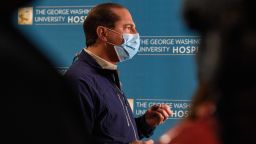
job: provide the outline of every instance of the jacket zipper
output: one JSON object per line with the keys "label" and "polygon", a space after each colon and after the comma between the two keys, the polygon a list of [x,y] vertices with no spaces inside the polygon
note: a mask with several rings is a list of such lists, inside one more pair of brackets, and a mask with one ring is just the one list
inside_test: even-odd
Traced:
{"label": "jacket zipper", "polygon": [[[120,94],[118,94],[119,99],[123,107],[123,108],[126,118],[128,125],[129,126],[130,126],[129,123],[131,123],[132,128],[134,135],[135,139],[138,140],[136,132],[133,124],[130,117],[128,110],[127,105],[124,106],[123,102],[122,102]],[[115,84],[115,86],[122,95],[123,93]],[[125,100],[123,96],[124,102]]]}
{"label": "jacket zipper", "polygon": [[119,100],[121,103],[122,107],[125,114],[126,120],[127,120],[128,128],[130,126],[129,121],[126,114],[123,102],[122,101],[119,94],[118,95]]}
{"label": "jacket zipper", "polygon": [[[138,140],[136,132],[132,122],[129,114],[128,115],[128,117],[132,126],[132,127],[134,134],[136,140]],[[126,109],[127,113],[128,113],[128,110],[126,105]]]}

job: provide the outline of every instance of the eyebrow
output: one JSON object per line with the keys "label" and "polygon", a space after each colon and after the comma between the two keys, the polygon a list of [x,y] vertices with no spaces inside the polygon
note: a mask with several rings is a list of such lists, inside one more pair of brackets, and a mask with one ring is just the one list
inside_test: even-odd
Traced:
{"label": "eyebrow", "polygon": [[136,25],[134,24],[125,24],[124,27],[130,26],[134,28],[136,28]]}

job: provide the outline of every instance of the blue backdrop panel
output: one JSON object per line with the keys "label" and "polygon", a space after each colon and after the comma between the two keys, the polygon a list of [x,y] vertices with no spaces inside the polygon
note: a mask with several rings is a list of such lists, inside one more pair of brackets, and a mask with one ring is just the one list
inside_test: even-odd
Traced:
{"label": "blue backdrop panel", "polygon": [[194,57],[198,50],[198,46],[200,39],[196,34],[186,29],[181,13],[182,7],[182,0],[126,0],[68,0],[38,0],[33,3],[19,9],[15,18],[18,28],[24,32],[40,49],[47,56],[51,59],[59,70],[63,72],[71,65],[74,55],[85,47],[85,41],[82,24],[91,8],[100,3],[105,2],[113,2],[122,4],[129,9],[136,24],[137,29],[141,36],[141,46],[137,55],[131,60],[118,64],[122,85],[132,107],[135,116],[142,115],[148,108],[154,104],[164,103],[169,105],[172,109],[174,113],[165,123],[157,128],[152,138],[156,141],[162,133],[175,125],[178,121],[187,116],[191,98],[197,86],[196,67]]}

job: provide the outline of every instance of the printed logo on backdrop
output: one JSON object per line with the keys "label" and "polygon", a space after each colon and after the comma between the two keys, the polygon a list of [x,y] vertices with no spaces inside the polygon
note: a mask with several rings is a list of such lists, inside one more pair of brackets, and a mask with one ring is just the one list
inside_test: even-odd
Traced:
{"label": "printed logo on backdrop", "polygon": [[19,8],[18,11],[18,24],[23,25],[32,25],[33,23],[33,8],[31,7],[27,7],[25,8]]}
{"label": "printed logo on backdrop", "polygon": [[128,99],[128,101],[132,109],[134,114],[136,117],[139,116],[143,115],[151,106],[161,104],[167,104],[171,109],[173,113],[168,119],[181,119],[185,118],[189,115],[190,103],[192,101],[188,100],[178,100],[160,99]]}
{"label": "printed logo on backdrop", "polygon": [[28,7],[20,8],[18,11],[18,24],[23,25],[79,25],[83,23],[89,12],[93,6],[38,6],[34,7]]}
{"label": "printed logo on backdrop", "polygon": [[167,56],[178,55],[194,55],[198,52],[198,48],[200,43],[200,37],[196,36],[141,36],[141,44],[139,50],[138,55],[155,56],[159,56],[163,55]]}

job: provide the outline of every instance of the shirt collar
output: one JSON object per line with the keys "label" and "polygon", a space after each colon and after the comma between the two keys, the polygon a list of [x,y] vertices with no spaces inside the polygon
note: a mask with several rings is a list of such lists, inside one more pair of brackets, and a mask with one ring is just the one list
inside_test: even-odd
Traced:
{"label": "shirt collar", "polygon": [[90,51],[85,48],[84,47],[84,51],[94,58],[99,65],[104,69],[113,70],[117,70],[117,65],[111,63],[107,61],[96,55]]}

